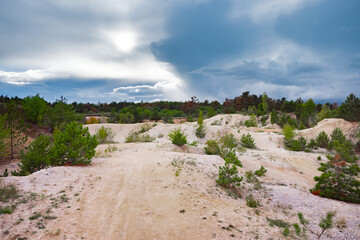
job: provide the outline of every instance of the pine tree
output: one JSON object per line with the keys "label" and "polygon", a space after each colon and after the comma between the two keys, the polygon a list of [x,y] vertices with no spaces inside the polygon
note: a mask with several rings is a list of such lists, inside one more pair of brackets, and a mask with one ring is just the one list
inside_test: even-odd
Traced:
{"label": "pine tree", "polygon": [[15,101],[15,100],[12,99],[7,105],[7,112],[8,114],[6,120],[6,128],[9,132],[10,157],[12,161],[12,159],[14,159],[16,153],[19,153],[23,148],[27,140],[27,136],[23,134],[26,128],[24,120],[24,118],[18,106]]}
{"label": "pine tree", "polygon": [[314,188],[310,190],[313,194],[328,198],[335,199],[342,201],[356,203],[360,203],[360,181],[355,178],[360,172],[360,168],[357,163],[349,163],[344,159],[340,157],[342,156],[338,154],[334,157],[330,157],[330,161],[326,163],[321,163],[321,167],[317,169],[323,173],[319,176],[314,177],[314,179],[317,183]]}
{"label": "pine tree", "polygon": [[0,158],[3,157],[5,157],[7,154],[7,146],[6,139],[7,139],[9,135],[9,131],[6,128],[6,122],[7,114],[3,115],[0,115]]}
{"label": "pine tree", "polygon": [[91,136],[87,128],[83,128],[82,125],[76,122],[73,122],[65,126],[64,132],[56,128],[53,135],[54,140],[53,145],[54,152],[52,165],[62,165],[68,163],[72,165],[81,164],[90,164],[92,158],[95,154],[95,149],[98,144],[95,136]]}

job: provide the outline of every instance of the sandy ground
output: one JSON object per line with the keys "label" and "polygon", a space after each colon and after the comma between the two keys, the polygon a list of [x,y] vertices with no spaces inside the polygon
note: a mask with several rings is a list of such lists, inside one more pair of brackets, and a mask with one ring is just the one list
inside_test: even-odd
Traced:
{"label": "sandy ground", "polygon": [[[115,134],[114,140],[117,150],[110,153],[104,153],[110,144],[99,145],[97,149],[98,154],[89,167],[56,167],[42,170],[26,177],[11,177],[3,178],[3,184],[14,184],[21,192],[21,197],[16,200],[17,205],[13,213],[0,215],[0,239],[16,239],[21,236],[30,239],[284,239],[281,228],[270,226],[267,218],[280,219],[291,224],[298,222],[296,213],[301,212],[311,222],[310,227],[316,231],[320,231],[317,225],[327,211],[336,211],[335,226],[321,239],[360,239],[360,206],[314,196],[309,191],[315,184],[313,177],[321,173],[316,170],[320,166],[319,155],[325,162],[327,152],[323,149],[315,153],[291,152],[284,149],[279,129],[274,126],[263,128],[247,128],[240,125],[249,117],[234,114],[217,116],[206,120],[207,132],[205,139],[198,139],[195,135],[196,123],[174,124],[158,124],[148,131],[149,136],[156,137],[153,143],[123,143],[129,132],[141,129],[141,124],[122,125],[118,124],[97,124],[88,126],[91,133],[95,133],[101,126],[110,127]],[[244,167],[239,169],[239,175],[244,176],[246,171],[253,171],[263,166],[268,170],[264,177],[259,177],[263,188],[256,190],[252,184],[243,181],[241,191],[242,198],[237,198],[216,185],[215,180],[218,174],[218,168],[225,162],[218,156],[205,155],[203,148],[207,139],[216,138],[228,133],[233,133],[239,140],[242,134],[250,133],[254,137],[257,149],[237,153]],[[314,137],[320,130],[330,131],[339,126],[348,134],[354,124],[338,119],[326,119],[314,128],[298,132],[303,136]],[[198,146],[177,147],[166,137],[171,130],[179,127],[187,134],[189,142],[198,141]],[[259,208],[251,208],[246,205],[246,196],[253,194],[260,203]],[[30,221],[30,216],[36,216],[35,212],[42,215]],[[316,239],[314,235],[308,234],[309,239]],[[340,229],[337,225],[346,226]],[[215,121],[218,125],[210,125]]]}

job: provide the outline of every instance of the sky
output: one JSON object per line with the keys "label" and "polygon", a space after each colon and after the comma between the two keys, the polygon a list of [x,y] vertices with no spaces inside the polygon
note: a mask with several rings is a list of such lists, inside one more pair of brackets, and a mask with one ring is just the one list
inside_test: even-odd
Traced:
{"label": "sky", "polygon": [[305,99],[311,98],[317,101],[343,101],[352,92],[360,98],[360,0],[191,0],[56,0],[0,0],[0,95],[26,97],[38,94],[51,102],[63,96],[72,102],[151,101],[167,100],[176,101],[185,101],[196,95],[201,100],[217,100],[222,102],[227,98],[234,98],[246,91],[259,95],[265,92],[270,98]]}

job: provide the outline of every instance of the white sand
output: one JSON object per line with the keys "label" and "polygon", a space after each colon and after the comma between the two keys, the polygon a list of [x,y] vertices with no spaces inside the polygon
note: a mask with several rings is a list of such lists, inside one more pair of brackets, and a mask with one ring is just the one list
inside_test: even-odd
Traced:
{"label": "white sand", "polygon": [[[321,165],[316,156],[321,155],[324,160],[326,153],[291,152],[283,149],[282,136],[268,129],[243,127],[239,123],[246,120],[247,116],[233,114],[216,116],[204,121],[207,125],[207,135],[205,139],[198,140],[195,135],[196,123],[187,123],[179,125],[165,124],[158,124],[147,133],[157,139],[151,143],[124,143],[124,139],[130,131],[141,129],[141,124],[122,125],[116,124],[97,124],[88,126],[91,133],[102,126],[110,127],[115,134],[116,146],[121,150],[112,153],[111,157],[95,158],[89,167],[56,167],[42,170],[26,177],[8,177],[3,179],[5,184],[13,183],[23,192],[33,192],[39,194],[35,199],[19,205],[11,215],[0,215],[0,229],[9,231],[8,235],[0,234],[0,239],[14,239],[25,236],[29,239],[232,239],[283,239],[280,227],[271,227],[265,218],[280,219],[292,223],[298,222],[296,214],[301,211],[311,223],[310,227],[319,232],[317,224],[327,211],[336,211],[335,226],[323,239],[360,239],[360,206],[314,196],[309,191],[315,184],[313,177],[320,174],[316,169]],[[252,189],[252,184],[243,184],[242,198],[234,199],[215,183],[219,167],[225,162],[218,156],[205,155],[203,148],[206,140],[228,133],[233,133],[239,140],[242,134],[250,133],[254,138],[258,149],[237,153],[244,167],[239,169],[240,175],[244,175],[246,171],[259,169],[262,164],[268,171],[264,177],[259,178],[265,188],[258,191]],[[336,127],[340,127],[344,132],[351,131],[353,124],[337,119],[327,119],[320,123],[315,128],[301,131],[302,136],[312,137],[322,130],[330,133]],[[187,134],[189,142],[198,141],[198,146],[177,147],[171,143],[167,136],[170,130],[179,127]],[[46,228],[39,230],[36,225],[39,220],[28,220],[34,211],[41,212],[44,216],[47,209],[51,209],[50,215],[58,216],[53,220],[44,220]],[[261,202],[257,213],[246,205],[245,197],[251,193]],[[50,198],[59,199],[64,193],[69,198],[67,202],[58,201],[58,208],[52,207]],[[183,163],[178,177],[175,176],[176,167],[170,164],[175,159]],[[343,219],[346,223],[346,229],[336,228],[336,222]],[[103,152],[109,145],[99,145],[97,150]],[[221,126],[209,125],[216,120],[221,121]],[[20,218],[24,219],[21,223],[15,224]],[[314,235],[309,235],[309,239],[315,239]]]}

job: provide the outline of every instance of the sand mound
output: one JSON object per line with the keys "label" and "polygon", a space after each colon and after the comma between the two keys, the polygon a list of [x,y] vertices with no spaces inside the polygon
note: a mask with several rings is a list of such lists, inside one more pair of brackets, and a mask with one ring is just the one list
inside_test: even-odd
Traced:
{"label": "sand mound", "polygon": [[[204,139],[198,139],[195,135],[196,123],[172,124],[157,123],[146,133],[155,138],[153,143],[124,143],[126,136],[132,131],[140,131],[142,124],[102,124],[86,125],[93,135],[101,126],[110,127],[115,135],[114,139],[117,150],[104,154],[110,144],[102,144],[97,147],[98,156],[88,167],[57,167],[42,170],[26,177],[8,177],[3,179],[4,184],[15,184],[22,195],[13,213],[1,215],[0,224],[2,231],[9,230],[7,235],[1,234],[1,239],[14,239],[25,236],[29,239],[267,239],[284,239],[281,233],[282,229],[270,226],[267,219],[279,219],[291,223],[297,223],[297,212],[302,212],[310,222],[310,227],[319,232],[317,225],[327,211],[337,211],[335,218],[335,227],[322,239],[360,239],[360,206],[314,196],[309,191],[315,184],[313,177],[320,174],[317,169],[322,161],[316,160],[320,154],[324,160],[327,153],[311,153],[286,151],[282,145],[282,136],[273,129],[269,131],[263,128],[247,128],[241,125],[249,117],[236,114],[218,116],[205,120],[207,134]],[[244,176],[246,171],[253,171],[263,166],[268,170],[265,176],[260,178],[263,188],[256,190],[252,184],[243,181],[241,190],[242,198],[236,198],[214,183],[218,175],[218,167],[224,165],[224,160],[218,156],[205,155],[203,147],[208,139],[217,138],[232,132],[238,140],[242,134],[251,133],[258,148],[236,153],[244,167],[238,168],[240,176]],[[313,128],[299,132],[308,138],[314,138],[321,130],[330,134],[335,127],[340,127],[346,134],[350,134],[353,124],[340,119],[326,119]],[[167,134],[175,128],[180,128],[187,136],[189,142],[198,141],[197,146],[189,146],[179,147],[171,144]],[[252,193],[261,205],[255,209],[246,206],[246,197]],[[342,229],[336,227],[336,222],[345,222],[346,228]],[[44,216],[34,220],[29,219],[36,212]],[[220,125],[210,125],[215,121],[219,121]]]}

